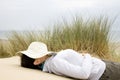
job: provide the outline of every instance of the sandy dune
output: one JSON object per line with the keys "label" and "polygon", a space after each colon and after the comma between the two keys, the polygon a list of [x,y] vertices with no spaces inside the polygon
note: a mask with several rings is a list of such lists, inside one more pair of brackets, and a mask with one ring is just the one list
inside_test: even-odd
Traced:
{"label": "sandy dune", "polygon": [[32,69],[24,68],[20,66],[20,60],[19,56],[15,56],[15,57],[8,58],[4,58],[2,59],[1,57],[0,62],[0,80],[74,80],[72,79],[63,77],[52,74],[42,72],[42,71]]}

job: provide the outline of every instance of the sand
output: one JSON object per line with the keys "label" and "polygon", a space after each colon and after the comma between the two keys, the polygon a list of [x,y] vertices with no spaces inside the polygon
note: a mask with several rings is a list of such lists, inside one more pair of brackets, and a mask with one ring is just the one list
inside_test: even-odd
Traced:
{"label": "sand", "polygon": [[46,73],[39,70],[32,69],[26,68],[21,67],[20,64],[20,57],[18,56],[13,56],[15,57],[5,58],[1,58],[0,61],[0,80],[73,80],[73,79],[60,76],[58,76],[54,74]]}

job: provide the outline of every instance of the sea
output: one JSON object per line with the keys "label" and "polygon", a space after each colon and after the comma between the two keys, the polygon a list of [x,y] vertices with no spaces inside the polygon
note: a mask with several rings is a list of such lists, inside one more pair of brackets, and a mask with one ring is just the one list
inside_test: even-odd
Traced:
{"label": "sea", "polygon": [[[110,34],[109,38],[110,36],[110,42],[120,42],[120,31],[111,31]],[[7,40],[8,40],[8,36],[9,38],[12,34],[12,31],[0,31],[0,39]],[[25,31],[15,31],[19,33],[25,32]],[[27,32],[28,31],[26,31],[26,32]]]}

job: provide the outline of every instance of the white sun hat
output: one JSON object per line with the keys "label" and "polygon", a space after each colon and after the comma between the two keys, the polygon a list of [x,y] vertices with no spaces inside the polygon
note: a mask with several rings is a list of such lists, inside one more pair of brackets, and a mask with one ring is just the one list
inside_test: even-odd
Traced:
{"label": "white sun hat", "polygon": [[33,59],[38,58],[39,58],[51,53],[52,52],[49,52],[45,43],[39,42],[32,42],[29,46],[27,50],[24,51],[20,51],[18,52],[26,55],[31,58],[35,58]]}

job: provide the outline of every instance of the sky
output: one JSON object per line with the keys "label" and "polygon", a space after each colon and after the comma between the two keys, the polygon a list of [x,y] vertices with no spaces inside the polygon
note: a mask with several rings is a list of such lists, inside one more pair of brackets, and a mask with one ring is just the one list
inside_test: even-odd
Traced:
{"label": "sky", "polygon": [[112,30],[119,31],[120,31],[120,0],[0,0],[0,31],[7,30],[43,30],[47,28],[49,26],[51,26],[57,22],[59,22],[61,19],[63,17],[67,19],[69,19],[68,17],[72,15],[74,15],[79,14],[83,17],[89,16],[88,17],[94,16],[98,16],[103,15],[107,16],[111,19],[116,18],[116,19],[113,25],[114,26]]}

